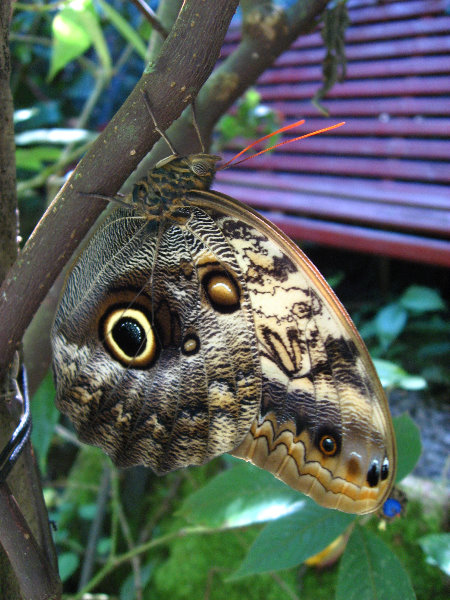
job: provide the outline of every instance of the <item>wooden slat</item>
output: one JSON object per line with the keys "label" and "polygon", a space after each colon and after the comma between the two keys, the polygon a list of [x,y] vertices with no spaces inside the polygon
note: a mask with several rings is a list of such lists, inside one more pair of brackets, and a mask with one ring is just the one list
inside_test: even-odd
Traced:
{"label": "wooden slat", "polygon": [[365,252],[383,256],[389,256],[410,261],[427,263],[450,268],[450,242],[393,232],[380,231],[354,226],[333,223],[298,217],[261,212],[284,231],[288,236],[298,241],[308,241],[335,247],[345,248],[353,252]]}
{"label": "wooden slat", "polygon": [[[443,14],[442,16],[437,16],[431,19],[410,19],[403,21],[385,22],[366,25],[358,25],[354,24],[347,29],[345,37],[346,44],[363,43],[369,40],[377,41],[396,38],[397,39],[433,35],[438,36],[442,34],[447,34],[450,29],[450,17]],[[323,39],[318,31],[307,36],[300,36],[294,43],[292,47],[300,49],[308,47],[323,46]],[[240,32],[237,30],[235,40],[229,47],[234,47],[236,43],[240,38]]]}
{"label": "wooden slat", "polygon": [[[346,118],[345,125],[343,131],[338,129],[327,132],[327,137],[340,137],[344,132],[347,137],[354,136],[358,137],[363,136],[388,137],[397,136],[404,138],[413,137],[428,138],[444,138],[448,140],[450,129],[450,118],[425,118],[421,117],[394,117],[385,119],[371,118]],[[291,138],[301,135],[307,131],[312,131],[328,127],[334,119],[319,117],[309,117],[304,126],[293,128]],[[294,115],[296,120],[303,115]],[[247,145],[248,141],[243,145]]]}
{"label": "wooden slat", "polygon": [[[350,81],[335,84],[326,97],[331,98],[356,98],[403,97],[408,95],[421,96],[450,94],[450,77],[445,76],[441,77],[407,77],[400,79],[386,79]],[[277,99],[281,97],[285,100],[293,100],[311,98],[319,86],[311,83],[300,83],[292,85],[278,85],[274,87],[264,86],[257,86],[264,100]]]}
{"label": "wooden slat", "polygon": [[334,196],[337,202],[342,198],[351,198],[368,202],[374,202],[405,206],[416,206],[425,209],[449,210],[450,200],[450,189],[446,186],[417,183],[356,178],[346,178],[338,176],[322,175],[318,177],[314,175],[277,173],[243,172],[238,166],[237,168],[218,172],[215,180],[221,184],[252,187],[257,197],[259,187],[291,192],[307,194],[313,199],[316,194]]}
{"label": "wooden slat", "polygon": [[[450,30],[450,18],[445,13],[445,7],[435,11],[432,19],[420,19],[423,14],[424,6],[422,6],[420,11],[415,14],[411,14],[403,20],[375,22],[368,24],[361,24],[356,15],[346,33],[346,42],[351,43],[364,41],[368,39],[377,40],[392,38],[399,39],[403,37],[409,37],[444,34]],[[294,43],[293,48],[323,46],[323,40],[320,33],[316,32],[306,36],[300,36]],[[223,56],[228,55],[241,38],[240,24],[233,26],[227,34],[223,49]]]}
{"label": "wooden slat", "polygon": [[[450,61],[441,56],[430,56],[428,57],[414,57],[390,60],[363,62],[356,62],[348,64],[346,76],[346,82],[355,79],[368,79],[376,77],[386,78],[395,77],[446,74],[450,73]],[[258,85],[276,85],[309,81],[322,82],[322,65],[306,66],[297,66],[269,69],[259,78]]]}
{"label": "wooden slat", "polygon": [[[435,115],[439,117],[448,114],[449,102],[447,98],[426,97],[422,98],[400,97],[396,98],[374,98],[369,101],[357,99],[333,99],[326,98],[323,103],[329,112],[332,118],[387,115],[385,116],[402,116],[406,115],[417,116],[431,116]],[[280,98],[269,102],[262,93],[263,102],[288,117],[294,119],[311,116],[316,117],[318,113],[317,108],[311,103],[310,99],[302,101],[286,101]]]}
{"label": "wooden slat", "polygon": [[395,20],[400,20],[425,16],[445,14],[447,8],[445,0],[416,0],[418,1],[403,2],[399,1],[388,4],[384,4],[379,3],[372,6],[359,8],[355,7],[350,10],[350,19],[352,24],[361,23],[367,23],[380,21],[385,22],[391,22]]}
{"label": "wooden slat", "polygon": [[[289,143],[284,146],[283,152],[289,155],[298,154],[301,161],[301,156],[315,154],[370,156],[385,158],[397,157],[402,159],[411,158],[430,160],[445,160],[450,161],[450,145],[448,141],[438,140],[422,140],[395,138],[386,138],[382,139],[359,136],[357,144],[354,138],[349,138],[337,135],[337,129],[333,138],[327,134],[317,136],[310,139]],[[237,137],[227,148],[232,151],[236,150],[236,153],[244,147],[244,142]],[[282,139],[283,140],[295,137],[312,130],[309,123],[306,129],[294,128],[290,136]],[[265,147],[255,146],[255,152]],[[268,155],[268,160],[274,155]],[[341,132],[345,131],[341,127]]]}
{"label": "wooden slat", "polygon": [[[449,41],[448,36],[434,36],[422,38],[390,39],[385,41],[365,43],[346,45],[346,58],[349,63],[353,61],[399,58],[413,56],[442,55],[444,59],[449,50]],[[286,51],[276,62],[274,66],[305,65],[321,64],[325,56],[325,49],[323,45],[316,47],[307,47],[302,50],[294,49]],[[222,59],[231,53],[231,47],[228,51],[222,50]]]}
{"label": "wooden slat", "polygon": [[[279,153],[269,157],[264,155],[252,163],[252,169],[257,170],[267,170],[271,168],[281,171],[335,174],[411,180],[445,183],[450,182],[450,171],[448,163],[440,162],[431,162],[396,159],[361,158],[349,157],[307,156],[297,157]],[[225,161],[232,159],[232,154],[224,153],[223,157]],[[248,164],[242,166],[243,170],[248,168]]]}
{"label": "wooden slat", "polygon": [[[387,120],[362,118],[351,118],[346,120],[344,132],[346,136],[382,136],[389,137],[394,136],[427,138],[425,137],[437,138],[442,137],[448,140],[450,129],[450,118],[425,118],[421,117],[404,118],[400,117],[387,118]],[[311,131],[326,127],[330,124],[330,119],[325,119],[309,118],[306,125]],[[327,132],[327,136],[339,135],[339,130]]]}
{"label": "wooden slat", "polygon": [[[443,55],[443,60],[448,53],[450,44],[448,36],[438,36],[429,38],[411,38],[400,40],[390,40],[379,42],[367,42],[363,44],[346,45],[346,58],[348,62],[367,60],[402,58],[413,56]],[[290,50],[283,53],[282,58],[278,59],[274,66],[307,65],[321,64],[325,56],[325,49],[323,45],[321,47],[313,48],[307,48],[303,50]]]}
{"label": "wooden slat", "polygon": [[339,198],[317,194],[313,196],[299,192],[293,193],[277,189],[256,189],[243,186],[229,185],[218,182],[214,187],[219,191],[236,198],[252,207],[263,210],[274,210],[285,213],[293,213],[300,216],[310,216],[329,219],[362,223],[369,223],[377,227],[387,227],[402,230],[432,232],[450,235],[450,211],[438,210],[432,210],[414,206],[399,206],[376,202],[366,202],[349,198]]}

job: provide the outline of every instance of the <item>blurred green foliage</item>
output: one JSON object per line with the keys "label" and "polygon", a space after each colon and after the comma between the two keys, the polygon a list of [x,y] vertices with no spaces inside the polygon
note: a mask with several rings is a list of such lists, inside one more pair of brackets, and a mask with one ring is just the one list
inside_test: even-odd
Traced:
{"label": "blurred green foliage", "polygon": [[[379,362],[382,379],[387,387],[400,387],[404,389],[421,389],[426,386],[426,382],[448,386],[450,382],[450,321],[448,317],[448,307],[439,290],[424,286],[410,285],[399,297],[384,305],[376,307],[369,304],[353,315],[355,322],[371,353],[374,358],[384,359],[384,363]],[[411,370],[415,377],[410,378],[406,370]],[[403,369],[394,369],[395,365],[400,365]],[[391,368],[386,361],[390,362]]]}

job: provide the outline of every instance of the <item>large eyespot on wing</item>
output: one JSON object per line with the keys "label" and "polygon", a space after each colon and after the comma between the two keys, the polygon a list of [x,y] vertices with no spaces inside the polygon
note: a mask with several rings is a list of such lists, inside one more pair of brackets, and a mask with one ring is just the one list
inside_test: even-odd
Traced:
{"label": "large eyespot on wing", "polygon": [[240,292],[238,284],[232,276],[224,269],[218,265],[206,272],[201,280],[205,293],[214,310],[220,313],[232,313],[240,309]]}
{"label": "large eyespot on wing", "polygon": [[396,457],[395,440],[387,401],[366,348],[346,312],[317,270],[299,249],[275,227],[257,214],[235,201],[220,194],[198,193],[195,201],[200,205],[214,201],[217,213],[223,214],[216,221],[235,251],[249,291],[259,344],[263,377],[261,409],[244,441],[231,453],[270,471],[292,487],[309,495],[322,505],[354,513],[363,513],[375,511],[389,493],[395,477]]}
{"label": "large eyespot on wing", "polygon": [[[99,229],[70,274],[58,311],[53,332],[54,364],[58,407],[71,418],[82,441],[99,446],[120,466],[145,464],[160,474],[193,464],[200,464],[235,447],[245,436],[258,411],[261,392],[261,375],[257,341],[247,293],[240,283],[239,265],[213,219],[205,212],[190,208],[186,202],[183,218],[172,218],[172,213],[164,208],[162,216],[146,220],[121,209]],[[143,231],[138,239],[133,231]]]}
{"label": "large eyespot on wing", "polygon": [[99,339],[103,341],[105,347],[112,357],[126,367],[134,368],[147,369],[154,364],[158,354],[158,342],[151,321],[151,316],[145,308],[139,304],[130,306],[118,304],[109,307],[100,320],[99,331]]}

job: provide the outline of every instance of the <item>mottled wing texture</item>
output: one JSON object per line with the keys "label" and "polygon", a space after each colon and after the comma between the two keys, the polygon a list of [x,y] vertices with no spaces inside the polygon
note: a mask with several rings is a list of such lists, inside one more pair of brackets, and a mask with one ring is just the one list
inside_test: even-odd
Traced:
{"label": "mottled wing texture", "polygon": [[[388,494],[394,481],[396,462],[395,438],[386,397],[365,346],[345,310],[315,267],[289,239],[270,223],[230,198],[217,194],[215,199],[209,200],[208,193],[202,193],[206,206],[215,201],[218,208],[214,218],[229,243],[234,249],[250,296],[262,367],[262,396],[259,413],[246,437],[233,454],[270,471],[290,486],[311,496],[320,504],[347,512],[362,513],[375,511]],[[321,441],[331,438],[336,442],[331,454]],[[201,195],[197,194],[196,203],[201,206]]]}
{"label": "mottled wing texture", "polygon": [[[142,218],[125,209],[118,209],[102,226],[78,260],[70,275],[57,313],[53,330],[54,371],[57,388],[56,405],[72,419],[81,440],[101,447],[121,466],[144,464],[161,473],[192,464],[200,464],[235,447],[241,442],[257,415],[261,393],[261,368],[250,300],[245,288],[240,289],[239,311],[227,312],[214,310],[202,283],[211,273],[230,272],[236,281],[243,278],[233,250],[208,215],[197,209],[187,209],[187,217],[195,223],[195,232],[185,223]],[[154,362],[146,368],[132,368],[112,358],[102,338],[102,320],[115,306],[124,311],[133,308],[146,312],[155,332],[156,353]]]}
{"label": "mottled wing texture", "polygon": [[[349,317],[319,273],[298,248],[274,226],[233,199],[211,192],[193,192],[156,214],[151,203],[147,217],[126,209],[116,210],[94,236],[69,276],[53,328],[54,367],[58,407],[72,418],[81,440],[102,447],[118,465],[146,464],[161,473],[192,464],[200,464],[226,451],[268,470],[294,488],[311,496],[322,505],[360,514],[375,510],[389,493],[395,473],[395,444],[387,401],[366,350]],[[125,345],[127,360],[107,340],[108,322],[120,344],[122,323],[128,335]],[[129,323],[136,327],[150,352],[129,344]]]}

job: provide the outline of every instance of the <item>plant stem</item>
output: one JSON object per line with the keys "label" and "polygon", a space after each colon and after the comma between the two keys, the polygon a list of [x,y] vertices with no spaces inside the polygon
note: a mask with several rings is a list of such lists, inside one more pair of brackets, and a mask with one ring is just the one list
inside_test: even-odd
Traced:
{"label": "plant stem", "polygon": [[135,557],[148,551],[168,544],[174,540],[189,535],[209,535],[227,530],[229,528],[210,528],[198,526],[199,527],[186,527],[174,532],[169,533],[158,538],[136,547],[125,553],[111,558],[86,586],[75,595],[68,597],[72,600],[82,600],[83,596],[93,589],[109,574],[122,564],[131,560]]}

